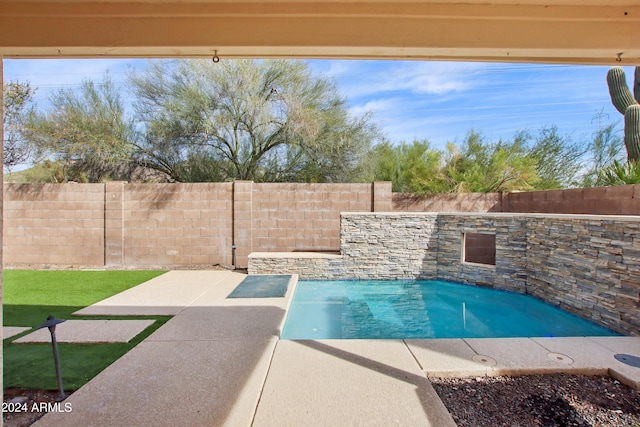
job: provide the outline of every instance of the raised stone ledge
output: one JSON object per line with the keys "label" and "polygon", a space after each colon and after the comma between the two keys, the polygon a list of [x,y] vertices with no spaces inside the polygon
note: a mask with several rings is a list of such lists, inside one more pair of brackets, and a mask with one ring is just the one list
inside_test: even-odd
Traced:
{"label": "raised stone ledge", "polygon": [[378,216],[401,217],[421,217],[434,215],[437,216],[451,215],[463,217],[510,218],[517,218],[521,219],[528,218],[570,219],[583,220],[614,221],[640,222],[640,215],[604,215],[582,214],[561,214],[539,213],[522,213],[500,212],[444,212],[349,212],[341,213],[341,216]]}
{"label": "raised stone ledge", "polygon": [[322,252],[254,252],[249,255],[249,259],[266,258],[273,258],[280,259],[284,258],[291,259],[310,259],[314,258],[327,259],[331,259],[342,258],[342,255]]}

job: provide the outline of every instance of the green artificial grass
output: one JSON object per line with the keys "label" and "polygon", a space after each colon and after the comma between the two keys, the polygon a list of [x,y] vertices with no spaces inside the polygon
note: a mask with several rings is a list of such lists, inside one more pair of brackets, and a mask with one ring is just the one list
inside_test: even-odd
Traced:
{"label": "green artificial grass", "polygon": [[71,317],[71,313],[165,273],[161,271],[94,271],[4,270],[3,275],[3,326],[37,326],[45,321],[48,315],[53,315],[58,318],[67,319]]}
{"label": "green artificial grass", "polygon": [[[64,390],[69,391],[76,390],[126,353],[170,319],[170,316],[153,316],[144,318],[157,320],[129,343],[89,344],[75,344],[59,343],[58,347]],[[4,388],[28,388],[48,390],[57,390],[57,382],[51,344],[10,344],[5,341],[3,345],[4,356],[3,375]]]}
{"label": "green artificial grass", "polygon": [[[104,344],[59,344],[61,369],[65,391],[76,390],[148,336],[168,320],[171,316],[70,316],[73,312],[160,275],[164,271],[43,271],[5,270],[3,276],[3,325],[8,326],[26,326],[35,327],[43,323],[49,314],[64,319],[154,319],[154,323],[128,343]],[[26,332],[3,341],[3,379],[5,388],[19,387],[56,390],[57,386],[51,344],[12,344],[11,341],[32,332]]]}

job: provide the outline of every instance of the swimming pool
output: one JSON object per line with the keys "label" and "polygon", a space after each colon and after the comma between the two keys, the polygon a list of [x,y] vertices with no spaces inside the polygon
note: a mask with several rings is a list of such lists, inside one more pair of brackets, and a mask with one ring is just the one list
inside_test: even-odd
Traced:
{"label": "swimming pool", "polygon": [[393,339],[522,337],[613,336],[618,334],[581,318],[539,301],[531,296],[438,280],[419,280],[415,281],[300,281],[297,285],[282,334],[281,339]]}

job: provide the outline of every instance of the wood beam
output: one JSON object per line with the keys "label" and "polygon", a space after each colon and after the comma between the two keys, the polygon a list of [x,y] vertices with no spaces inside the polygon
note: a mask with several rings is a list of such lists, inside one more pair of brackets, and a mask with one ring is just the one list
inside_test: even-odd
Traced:
{"label": "wood beam", "polygon": [[580,4],[567,0],[551,5],[530,3],[512,4],[503,1],[492,4],[418,1],[410,2],[379,2],[375,1],[345,2],[270,1],[220,2],[136,2],[44,1],[0,0],[0,53],[6,57],[193,56],[210,56],[216,52],[223,57],[384,58],[430,59],[614,64],[620,52],[623,64],[640,64],[640,6],[627,4],[626,0],[609,5],[591,0]]}

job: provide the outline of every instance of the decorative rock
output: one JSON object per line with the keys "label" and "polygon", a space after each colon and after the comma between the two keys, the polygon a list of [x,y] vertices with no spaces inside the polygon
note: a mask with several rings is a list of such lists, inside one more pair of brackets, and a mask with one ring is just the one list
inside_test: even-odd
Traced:
{"label": "decorative rock", "polygon": [[25,396],[15,396],[8,402],[9,404],[20,405],[21,405],[28,402],[30,400],[29,397]]}

